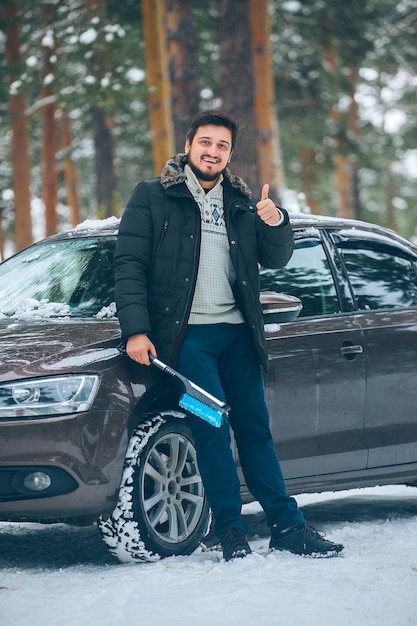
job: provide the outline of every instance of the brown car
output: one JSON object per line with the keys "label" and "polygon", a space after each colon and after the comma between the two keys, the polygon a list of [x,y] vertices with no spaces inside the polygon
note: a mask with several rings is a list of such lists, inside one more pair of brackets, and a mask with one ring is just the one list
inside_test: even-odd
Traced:
{"label": "brown car", "polygon": [[[174,380],[153,367],[137,366],[119,351],[120,333],[113,300],[113,255],[118,221],[89,222],[67,233],[43,240],[0,264],[0,519],[12,521],[65,522],[72,524],[97,523],[110,550],[122,560],[152,560],[166,555],[190,553],[197,547],[208,527],[209,511],[198,470],[192,438],[183,412],[178,406],[179,391]],[[417,247],[394,233],[363,222],[292,215],[296,244],[294,255],[284,270],[261,270],[261,283],[270,366],[265,382],[273,434],[290,494],[394,483],[417,484]],[[242,477],[242,496],[245,503],[251,499]]]}

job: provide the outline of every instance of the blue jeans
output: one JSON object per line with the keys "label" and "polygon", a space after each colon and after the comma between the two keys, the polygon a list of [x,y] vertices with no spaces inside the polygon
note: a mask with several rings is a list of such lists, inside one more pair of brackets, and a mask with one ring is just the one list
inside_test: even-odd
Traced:
{"label": "blue jeans", "polygon": [[228,528],[240,528],[246,532],[247,528],[241,517],[241,507],[240,484],[231,447],[230,426],[233,430],[246,483],[254,498],[259,501],[267,517],[268,524],[279,530],[305,521],[294,499],[288,496],[269,426],[269,416],[265,400],[262,373],[251,335],[245,324],[189,325],[181,349],[176,366],[179,372],[230,406],[230,425],[227,421],[218,429],[197,417],[190,415],[189,419],[195,440],[199,469],[215,522],[217,534],[221,536]]}

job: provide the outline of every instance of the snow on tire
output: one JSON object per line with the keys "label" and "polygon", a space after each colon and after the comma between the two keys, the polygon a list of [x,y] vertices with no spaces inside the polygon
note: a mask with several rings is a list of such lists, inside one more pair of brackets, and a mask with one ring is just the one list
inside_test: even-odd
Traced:
{"label": "snow on tire", "polygon": [[186,417],[175,412],[155,414],[135,429],[128,446],[117,505],[108,519],[99,518],[98,526],[102,536],[111,553],[123,562],[136,561],[155,561],[162,557],[178,554],[189,554],[197,548],[208,526],[209,510],[197,465],[196,454],[190,429],[184,420],[177,417]]}

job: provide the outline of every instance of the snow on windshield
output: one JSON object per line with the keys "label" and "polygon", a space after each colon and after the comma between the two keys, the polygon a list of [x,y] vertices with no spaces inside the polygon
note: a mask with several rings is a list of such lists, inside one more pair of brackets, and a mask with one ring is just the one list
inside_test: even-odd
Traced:
{"label": "snow on windshield", "polygon": [[113,256],[115,237],[109,236],[92,236],[55,240],[45,240],[15,255],[0,265],[0,316],[15,317],[19,319],[77,316],[105,318],[113,318],[116,313],[114,299]]}
{"label": "snow on windshield", "polygon": [[33,298],[26,298],[16,309],[14,317],[21,320],[37,318],[64,317],[70,315],[70,308],[68,304],[56,302],[50,302],[46,299],[40,301]]}
{"label": "snow on windshield", "polygon": [[100,318],[111,318],[116,317],[116,306],[115,302],[113,302],[108,306],[103,307],[95,316],[95,317]]}

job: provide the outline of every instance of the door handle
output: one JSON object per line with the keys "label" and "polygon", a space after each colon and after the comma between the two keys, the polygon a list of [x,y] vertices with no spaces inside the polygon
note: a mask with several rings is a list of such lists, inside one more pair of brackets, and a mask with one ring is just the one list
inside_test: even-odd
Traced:
{"label": "door handle", "polygon": [[339,348],[339,351],[341,355],[348,359],[352,359],[355,358],[355,355],[364,353],[363,352],[363,347],[360,345],[346,342],[346,343]]}

